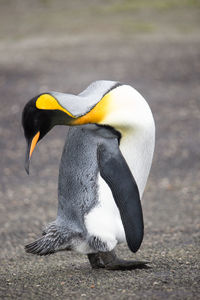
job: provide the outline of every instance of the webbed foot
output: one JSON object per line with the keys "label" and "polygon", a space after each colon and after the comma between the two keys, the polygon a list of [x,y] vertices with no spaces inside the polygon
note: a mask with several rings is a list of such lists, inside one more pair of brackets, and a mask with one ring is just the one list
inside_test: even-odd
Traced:
{"label": "webbed foot", "polygon": [[110,251],[112,252],[101,252],[100,255],[105,267],[105,269],[110,270],[126,270],[141,269],[145,269],[150,268],[146,265],[150,262],[146,261],[131,261],[120,259],[117,257],[114,251]]}
{"label": "webbed foot", "polygon": [[100,254],[98,253],[92,253],[87,255],[90,263],[91,267],[95,269],[101,268],[105,268],[105,267],[100,257]]}

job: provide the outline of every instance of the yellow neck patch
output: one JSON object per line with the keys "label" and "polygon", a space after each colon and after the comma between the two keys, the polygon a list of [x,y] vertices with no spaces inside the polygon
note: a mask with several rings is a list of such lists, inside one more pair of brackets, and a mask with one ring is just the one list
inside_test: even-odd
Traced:
{"label": "yellow neck patch", "polygon": [[59,110],[64,112],[70,116],[70,117],[75,118],[77,118],[74,116],[68,111],[61,106],[54,97],[49,94],[44,94],[40,96],[39,96],[36,102],[36,106],[38,109],[49,110]]}
{"label": "yellow neck patch", "polygon": [[104,120],[106,115],[112,110],[111,99],[111,92],[107,94],[106,94],[88,113],[78,118],[71,123],[74,125],[81,125],[91,123],[98,123],[100,124]]}

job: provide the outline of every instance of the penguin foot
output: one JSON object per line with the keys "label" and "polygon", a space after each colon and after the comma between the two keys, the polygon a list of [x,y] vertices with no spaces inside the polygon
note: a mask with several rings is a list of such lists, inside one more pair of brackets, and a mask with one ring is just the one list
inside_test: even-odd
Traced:
{"label": "penguin foot", "polygon": [[101,268],[105,268],[105,267],[100,257],[100,254],[98,253],[91,253],[93,254],[89,254],[87,255],[90,263],[91,267],[95,269]]}
{"label": "penguin foot", "polygon": [[141,269],[145,269],[149,268],[146,264],[150,263],[147,261],[129,261],[123,260],[118,258],[113,250],[109,252],[101,252],[100,255],[105,267],[105,269],[110,270],[126,270]]}

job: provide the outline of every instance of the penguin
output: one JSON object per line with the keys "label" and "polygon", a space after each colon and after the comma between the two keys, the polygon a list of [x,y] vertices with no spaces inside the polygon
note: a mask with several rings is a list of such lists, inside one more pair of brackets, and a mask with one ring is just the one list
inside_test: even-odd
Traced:
{"label": "penguin", "polygon": [[39,255],[46,255],[65,250],[71,250],[87,255],[91,268],[104,268],[110,270],[127,270],[147,267],[147,261],[131,261],[118,258],[115,252],[117,244],[125,242],[133,253],[137,252],[142,242],[144,233],[144,225],[141,201],[152,163],[155,141],[155,125],[153,116],[149,105],[139,92],[129,85],[107,80],[100,80],[92,83],[78,95],[56,92],[43,93],[33,98],[25,105],[22,115],[22,123],[27,144],[25,163],[25,168],[28,174],[31,156],[37,143],[56,125],[70,126],[68,132],[60,163],[58,183],[58,206],[56,220],[52,222],[45,228],[42,237],[25,246],[26,252]]}

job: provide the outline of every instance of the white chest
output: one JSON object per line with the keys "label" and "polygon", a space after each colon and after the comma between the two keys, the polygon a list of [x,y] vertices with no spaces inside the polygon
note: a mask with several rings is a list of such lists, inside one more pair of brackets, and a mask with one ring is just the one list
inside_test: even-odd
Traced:
{"label": "white chest", "polygon": [[121,220],[119,211],[116,205],[110,189],[106,183],[99,174],[98,179],[98,183],[99,187],[98,194],[99,198],[98,205],[91,210],[85,219],[85,224],[89,234],[99,237],[102,241],[106,242],[110,251],[115,247],[117,243],[124,242],[125,240],[125,235],[123,226]]}

